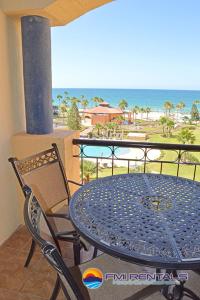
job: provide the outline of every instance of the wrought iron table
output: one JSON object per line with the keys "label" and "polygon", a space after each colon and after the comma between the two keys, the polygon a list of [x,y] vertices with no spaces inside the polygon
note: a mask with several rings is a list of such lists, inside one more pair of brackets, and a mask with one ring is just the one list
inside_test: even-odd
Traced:
{"label": "wrought iron table", "polygon": [[109,254],[131,262],[167,270],[191,270],[200,269],[200,183],[182,178],[173,176],[154,174],[127,174],[107,177],[90,182],[78,190],[74,195],[70,203],[70,216],[73,223],[78,232],[92,244],[103,251]]}

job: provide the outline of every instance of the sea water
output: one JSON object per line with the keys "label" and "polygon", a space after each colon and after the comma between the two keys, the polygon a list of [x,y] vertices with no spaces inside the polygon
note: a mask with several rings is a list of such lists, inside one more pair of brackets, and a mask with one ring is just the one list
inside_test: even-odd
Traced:
{"label": "sea water", "polygon": [[78,88],[74,89],[70,88],[54,88],[52,91],[52,98],[58,105],[58,101],[56,97],[59,94],[64,95],[64,92],[67,91],[70,97],[75,97],[80,98],[83,94],[89,101],[89,106],[93,106],[95,104],[90,100],[94,97],[101,97],[112,106],[117,107],[121,99],[125,99],[128,103],[130,108],[136,105],[142,107],[150,107],[154,111],[163,111],[163,105],[165,101],[171,101],[175,105],[181,101],[183,101],[186,106],[184,110],[186,112],[190,112],[192,104],[194,100],[200,100],[200,91],[184,90],[170,90],[148,89],[102,89]]}

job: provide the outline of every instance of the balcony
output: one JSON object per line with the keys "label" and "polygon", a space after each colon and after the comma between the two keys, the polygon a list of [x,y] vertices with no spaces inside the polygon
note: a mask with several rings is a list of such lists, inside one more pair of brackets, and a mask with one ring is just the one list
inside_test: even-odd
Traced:
{"label": "balcony", "polygon": [[[80,139],[78,132],[62,130],[53,130],[51,94],[52,89],[51,80],[51,60],[50,27],[65,24],[94,8],[111,1],[107,0],[87,1],[82,4],[77,0],[68,1],[56,0],[34,2],[32,1],[1,1],[0,8],[0,33],[1,48],[0,59],[1,67],[0,72],[1,94],[2,98],[1,117],[2,128],[0,136],[1,146],[0,190],[2,195],[0,203],[1,216],[0,225],[0,300],[46,300],[50,297],[56,278],[56,274],[50,267],[42,256],[41,251],[37,249],[31,265],[26,270],[23,265],[31,242],[31,238],[24,225],[23,211],[24,201],[24,196],[15,181],[7,160],[9,156],[16,156],[20,159],[49,148],[52,143],[57,143],[68,179],[85,183],[103,177],[121,174],[140,173],[168,174],[173,176],[187,178],[193,181],[200,181],[200,145],[189,145],[137,142],[113,140],[89,139]],[[199,275],[189,272],[191,280],[189,286],[196,294],[200,295],[199,286]],[[58,300],[67,299],[60,293]],[[72,264],[72,260],[69,255],[67,263]],[[71,184],[70,188],[72,193],[76,190]]]}
{"label": "balcony", "polygon": [[[85,179],[86,170],[84,170],[84,161],[92,161],[95,166],[90,179],[97,179],[100,177],[119,174],[139,172],[148,173],[164,174],[184,177],[193,180],[200,181],[200,163],[198,159],[200,152],[200,145],[192,145],[172,144],[158,143],[138,142],[126,141],[91,139],[73,139],[73,145],[77,148],[78,146],[78,154],[74,155],[74,158],[80,159],[81,176],[81,180],[83,183]],[[125,150],[125,154],[120,155],[120,150]],[[131,152],[130,149],[135,150]]]}
{"label": "balcony", "polygon": [[[74,153],[71,159],[71,164],[77,166],[80,162],[80,169],[76,169],[76,173],[80,173],[82,182],[97,179],[104,176],[126,173],[133,173],[137,172],[146,173],[166,174],[185,177],[194,180],[200,181],[200,164],[197,158],[200,153],[200,145],[188,145],[140,142],[92,139],[85,139],[75,138],[67,145],[74,149],[69,152]],[[0,298],[7,300],[12,299],[23,300],[27,299],[36,300],[45,300],[49,298],[56,278],[54,273],[41,255],[38,248],[31,264],[28,269],[24,269],[23,265],[31,239],[24,226],[20,226],[16,232],[0,247],[0,262],[2,271],[0,277],[1,286],[0,287]],[[190,280],[189,287],[198,294],[199,292],[198,284],[199,278],[197,274],[189,272]],[[85,175],[88,173],[84,170],[85,160],[92,160],[95,165],[95,170],[89,178]],[[122,157],[119,154],[120,149],[126,150],[135,149],[138,157],[130,156],[135,152],[130,152]],[[65,299],[61,292],[58,298],[60,300]],[[152,156],[152,151],[156,151],[156,155]],[[70,265],[70,257],[68,262]],[[169,161],[168,157],[172,158]],[[16,244],[18,245],[16,251]]]}

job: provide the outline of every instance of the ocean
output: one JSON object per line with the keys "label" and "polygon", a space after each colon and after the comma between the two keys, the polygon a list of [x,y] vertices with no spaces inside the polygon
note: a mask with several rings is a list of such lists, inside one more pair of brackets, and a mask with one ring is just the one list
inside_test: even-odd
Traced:
{"label": "ocean", "polygon": [[57,102],[56,96],[59,94],[63,95],[66,90],[70,97],[79,97],[83,94],[90,102],[89,106],[95,105],[90,100],[95,96],[103,98],[107,102],[112,106],[118,106],[120,99],[125,99],[128,103],[130,108],[136,105],[142,107],[150,107],[154,111],[159,111],[163,110],[163,105],[165,101],[172,101],[175,106],[178,102],[183,101],[186,106],[184,110],[186,112],[190,112],[193,100],[200,100],[200,91],[184,90],[170,90],[148,89],[102,89],[80,88],[53,88],[52,93],[52,99],[54,99],[56,104]]}

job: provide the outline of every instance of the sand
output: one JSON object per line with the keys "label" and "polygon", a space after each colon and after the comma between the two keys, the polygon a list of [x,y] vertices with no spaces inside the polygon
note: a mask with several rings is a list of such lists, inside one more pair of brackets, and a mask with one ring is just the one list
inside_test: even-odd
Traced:
{"label": "sand", "polygon": [[[163,111],[151,111],[148,115],[148,120],[150,120],[154,121],[159,120],[161,116],[166,116],[166,113]],[[190,114],[186,113],[182,113],[172,112],[169,117],[179,122],[183,122],[182,118],[185,116],[190,117]],[[143,120],[147,120],[147,114],[145,113],[138,113],[136,119],[138,120],[142,119]],[[127,119],[128,118],[128,114],[126,114]]]}

